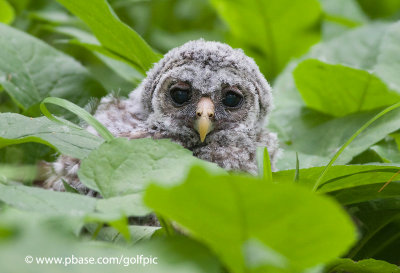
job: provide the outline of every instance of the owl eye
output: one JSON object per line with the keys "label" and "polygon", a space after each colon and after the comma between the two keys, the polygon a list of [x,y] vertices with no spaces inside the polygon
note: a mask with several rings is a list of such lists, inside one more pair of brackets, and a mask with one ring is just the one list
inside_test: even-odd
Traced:
{"label": "owl eye", "polygon": [[225,96],[222,101],[223,104],[228,107],[235,107],[239,106],[243,99],[243,96],[237,93],[232,91],[228,91],[225,95]]}
{"label": "owl eye", "polygon": [[190,100],[191,96],[190,95],[190,90],[188,89],[184,89],[176,87],[175,87],[170,90],[170,95],[173,101],[179,105],[181,105]]}

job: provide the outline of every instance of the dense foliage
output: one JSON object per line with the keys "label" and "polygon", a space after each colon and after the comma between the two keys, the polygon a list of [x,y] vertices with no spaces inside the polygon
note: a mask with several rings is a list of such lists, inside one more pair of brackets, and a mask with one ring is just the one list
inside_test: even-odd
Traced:
{"label": "dense foliage", "polygon": [[[400,25],[400,2],[395,0],[123,0],[0,0],[0,272],[96,272],[100,270],[146,272],[346,272],[387,273],[400,272],[400,182],[397,176],[400,172]],[[266,150],[260,149],[259,158],[260,173],[258,177],[228,172],[192,156],[191,152],[167,140],[131,140],[114,138],[80,107],[92,112],[97,99],[112,92],[124,97],[142,80],[146,72],[166,51],[187,41],[200,38],[219,40],[241,48],[255,60],[274,88],[275,108],[270,119],[270,130],[277,132],[282,149],[276,171],[272,172]],[[52,192],[39,187],[45,176],[40,161],[52,162],[60,153],[83,160],[78,176],[86,186],[101,193],[103,199],[80,195],[67,186],[67,192]],[[158,265],[41,265],[25,262],[25,257],[68,257],[72,255],[98,257],[135,257],[139,255],[158,257]],[[152,212],[159,217],[162,227],[140,226],[132,217],[144,217]],[[101,138],[84,130],[85,122],[96,126]]]}

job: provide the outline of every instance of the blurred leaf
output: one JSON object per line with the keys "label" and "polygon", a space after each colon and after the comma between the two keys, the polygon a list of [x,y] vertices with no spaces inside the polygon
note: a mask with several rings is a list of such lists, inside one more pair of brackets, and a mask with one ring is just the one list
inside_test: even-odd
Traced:
{"label": "blurred leaf", "polygon": [[384,261],[369,259],[358,261],[353,261],[350,259],[339,259],[333,263],[329,265],[327,272],[335,272],[340,273],[344,272],[359,273],[400,273],[400,268],[393,264],[388,263]]}
{"label": "blurred leaf", "polygon": [[63,192],[57,192],[38,188],[19,185],[4,185],[0,183],[0,200],[8,204],[21,210],[39,212],[43,214],[51,214],[55,215],[60,214],[75,217],[82,217],[88,213],[95,211],[96,200],[97,199],[81,195]]}
{"label": "blurred leaf", "polygon": [[51,30],[74,38],[76,38],[70,41],[69,43],[84,47],[90,51],[115,72],[119,75],[126,80],[134,83],[138,83],[142,78],[143,80],[143,75],[132,67],[132,65],[124,59],[101,46],[97,39],[89,33],[79,29],[71,27],[58,26],[51,28]]}
{"label": "blurred leaf", "polygon": [[382,80],[388,84],[389,88],[396,90],[400,93],[400,79],[395,71],[399,71],[400,67],[400,21],[388,27],[382,40],[380,46],[380,53],[378,57],[376,68],[376,73]]}
{"label": "blurred leaf", "polygon": [[15,14],[14,8],[5,0],[0,0],[0,23],[10,24],[14,20]]}
{"label": "blurred leaf", "polygon": [[201,164],[217,171],[221,171],[217,166],[212,163],[200,160],[193,156],[191,151],[184,149],[181,145],[173,143],[169,140],[164,140],[140,139],[130,140],[122,138],[118,138],[108,143],[105,143],[83,160],[78,174],[81,181],[88,187],[101,193],[102,196],[107,198],[112,196],[125,195],[131,193],[141,193],[149,182],[154,181],[169,184],[176,184],[183,180],[186,175],[188,168],[194,164]]}
{"label": "blurred leaf", "polygon": [[295,270],[305,269],[318,264],[327,262],[345,252],[355,239],[355,231],[348,217],[337,204],[328,198],[313,194],[308,190],[294,184],[286,185],[267,184],[258,179],[246,176],[229,175],[221,176],[213,176],[197,168],[191,171],[185,183],[168,189],[152,184],[146,191],[145,202],[158,213],[176,222],[196,238],[202,241],[214,250],[231,272],[246,272],[243,251],[243,246],[251,240],[255,239],[289,261],[287,269]]}
{"label": "blurred leaf", "polygon": [[[356,260],[374,257],[379,253],[389,246],[391,242],[395,242],[396,237],[400,239],[400,228],[399,224],[400,216],[400,201],[398,197],[393,198],[369,200],[365,202],[348,206],[348,210],[352,215],[353,219],[357,222],[362,236],[359,241],[348,254],[348,257]],[[398,254],[396,250],[394,255],[389,255],[390,251],[386,255],[385,260],[389,260],[390,256],[394,256],[393,262],[398,262]]]}
{"label": "blurred leaf", "polygon": [[389,106],[400,101],[400,94],[389,90],[380,79],[366,71],[356,69],[340,65],[332,65],[313,59],[308,59],[299,64],[293,73],[297,87],[301,95],[307,106],[327,114],[338,117],[345,116],[352,113],[371,110],[385,106]]}
{"label": "blurred leaf", "polygon": [[392,15],[393,15],[400,10],[400,2],[397,0],[381,0],[377,1],[371,0],[357,0],[360,5],[363,9],[371,18],[388,17]]}
{"label": "blurred leaf", "polygon": [[[6,273],[19,272],[44,273],[57,272],[61,273],[76,272],[98,273],[106,270],[117,273],[130,271],[168,273],[220,273],[218,261],[205,247],[194,241],[184,237],[155,238],[150,241],[144,241],[128,249],[104,242],[96,242],[78,241],[76,237],[62,231],[64,227],[70,224],[70,219],[64,217],[55,219],[30,213],[21,213],[15,210],[7,209],[0,212],[0,227],[12,228],[19,232],[6,241],[0,242],[0,264],[2,264],[2,272]],[[36,262],[36,258],[43,257],[58,257],[62,258],[61,262],[43,265]],[[93,257],[93,264],[75,261],[72,265],[72,259],[85,259]],[[24,261],[27,256],[32,256],[33,262],[29,264]],[[143,258],[147,258],[148,263],[144,265]],[[141,256],[143,261],[138,261]],[[121,262],[116,263],[116,259]]]}
{"label": "blurred leaf", "polygon": [[79,191],[74,188],[67,183],[64,179],[62,179],[62,183],[65,190],[65,192],[73,193],[78,194],[79,194]]}
{"label": "blurred leaf", "polygon": [[320,28],[321,11],[320,6],[317,0],[269,0],[265,1],[253,0],[248,1],[242,0],[212,0],[211,2],[214,6],[222,18],[227,22],[234,37],[245,50],[249,49],[249,54],[253,51],[262,53],[256,60],[258,64],[266,62],[266,69],[264,72],[268,78],[275,78],[291,58],[296,57],[304,53],[310,46],[318,41],[320,37],[319,26]]}
{"label": "blurred leaf", "polygon": [[396,141],[392,138],[387,137],[386,139],[382,141],[371,147],[371,149],[381,156],[385,161],[385,162],[389,162],[400,163],[400,152],[397,145]]}
{"label": "blurred leaf", "polygon": [[128,195],[112,197],[110,198],[97,199],[96,211],[100,211],[106,213],[110,213],[119,212],[127,216],[139,216],[139,217],[148,215],[151,211],[147,207],[143,206],[141,194],[128,194]]}
{"label": "blurred leaf", "polygon": [[[39,160],[53,161],[55,157],[54,150],[49,146],[39,143],[31,142],[23,143],[16,145],[10,145],[5,147],[1,147],[3,142],[0,137],[0,161],[2,164],[25,165],[34,165],[36,166]],[[0,119],[1,121],[1,114]]]}
{"label": "blurred leaf", "polygon": [[322,32],[323,40],[328,40],[340,35],[352,28],[357,27],[363,24],[368,23],[368,17],[364,13],[359,5],[358,6],[357,0],[319,0],[320,4],[321,3],[324,14],[324,19],[322,27]]}
{"label": "blurred leaf", "polygon": [[7,0],[16,10],[19,13],[27,8],[28,5],[30,4],[31,0]]}
{"label": "blurred leaf", "polygon": [[49,120],[45,117],[37,118],[30,118],[17,114],[9,113],[0,114],[0,147],[16,144],[30,142],[38,142],[49,146],[61,152],[62,154],[81,159],[87,156],[90,152],[101,144],[103,140],[83,129],[79,129],[75,126],[62,125]]}
{"label": "blurred leaf", "polygon": [[30,183],[37,177],[38,173],[38,167],[34,165],[18,165],[4,164],[0,164],[0,182],[3,181],[9,181],[9,180],[22,182],[25,183]]}
{"label": "blurred leaf", "polygon": [[58,0],[62,5],[85,22],[89,26],[93,33],[105,48],[131,61],[133,65],[143,73],[153,66],[153,63],[157,62],[159,57],[136,32],[120,21],[109,5],[105,0],[94,0],[89,2],[76,0]]}
{"label": "blurred leaf", "polygon": [[0,183],[0,200],[9,205],[18,209],[28,211],[51,215],[61,215],[78,218],[84,221],[117,221],[130,216],[144,216],[151,212],[136,201],[137,197],[133,195],[129,195],[122,197],[116,197],[109,199],[99,199],[77,194],[66,192],[60,192],[52,191],[40,188],[17,185],[4,185]]}
{"label": "blurred leaf", "polygon": [[150,240],[153,235],[156,231],[160,229],[160,227],[148,226],[134,226],[130,225],[128,227],[131,239],[129,243],[123,237],[120,232],[113,228],[109,227],[105,227],[101,229],[96,239],[99,240],[103,240],[108,242],[112,242],[118,244],[132,246],[143,240]]}
{"label": "blurred leaf", "polygon": [[74,102],[81,106],[86,105],[90,96],[100,96],[105,94],[105,91],[100,84],[93,80],[85,68],[73,59],[49,46],[43,42],[16,29],[0,24],[0,62],[0,83],[18,105],[24,110],[35,105],[48,96],[62,97]]}

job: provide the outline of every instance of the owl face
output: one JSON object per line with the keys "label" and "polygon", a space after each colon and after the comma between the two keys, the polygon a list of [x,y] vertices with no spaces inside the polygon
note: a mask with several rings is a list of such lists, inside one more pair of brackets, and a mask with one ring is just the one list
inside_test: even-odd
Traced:
{"label": "owl face", "polygon": [[189,148],[217,141],[222,135],[235,137],[236,133],[254,134],[263,122],[266,114],[270,109],[270,88],[255,63],[240,50],[235,50],[226,45],[214,42],[194,41],[171,51],[150,71],[143,85],[143,96],[142,101],[149,113],[149,122],[154,129],[162,132],[164,137],[169,137],[177,140]]}
{"label": "owl face", "polygon": [[251,128],[254,124],[259,108],[257,103],[258,97],[253,84],[238,76],[238,72],[231,68],[226,68],[215,70],[205,67],[198,67],[197,64],[186,64],[186,65],[172,69],[160,81],[158,88],[154,91],[152,102],[154,112],[163,122],[167,122],[172,130],[183,130],[187,133],[191,131],[190,135],[197,135],[199,142],[204,142],[206,138],[211,139],[213,134],[217,131],[244,128]]}

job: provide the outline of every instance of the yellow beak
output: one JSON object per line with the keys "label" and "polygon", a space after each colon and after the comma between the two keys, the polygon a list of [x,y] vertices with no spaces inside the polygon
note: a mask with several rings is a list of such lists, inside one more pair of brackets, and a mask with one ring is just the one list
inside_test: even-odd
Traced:
{"label": "yellow beak", "polygon": [[204,141],[207,135],[213,128],[211,119],[214,117],[214,105],[210,98],[206,97],[202,97],[204,98],[201,98],[197,106],[196,114],[197,118],[195,122],[195,128],[198,132],[199,133],[201,142],[205,142]]}

